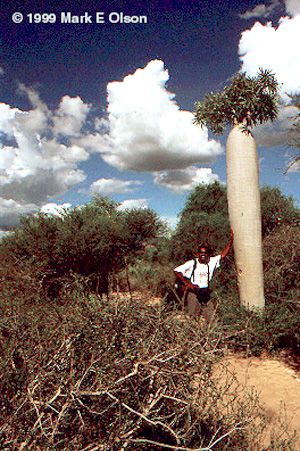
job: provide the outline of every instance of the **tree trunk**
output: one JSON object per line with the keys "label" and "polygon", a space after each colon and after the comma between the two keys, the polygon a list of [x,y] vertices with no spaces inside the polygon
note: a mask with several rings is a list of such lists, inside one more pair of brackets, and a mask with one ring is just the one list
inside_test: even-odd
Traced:
{"label": "tree trunk", "polygon": [[259,172],[258,158],[255,141],[252,135],[241,131],[241,125],[236,125],[232,130],[228,136],[226,152],[227,166],[227,188],[229,216],[232,229],[234,233],[234,249],[238,278],[239,293],[241,303],[247,308],[252,309],[257,308],[262,310],[265,304],[263,275],[262,252],[261,214],[260,203]]}

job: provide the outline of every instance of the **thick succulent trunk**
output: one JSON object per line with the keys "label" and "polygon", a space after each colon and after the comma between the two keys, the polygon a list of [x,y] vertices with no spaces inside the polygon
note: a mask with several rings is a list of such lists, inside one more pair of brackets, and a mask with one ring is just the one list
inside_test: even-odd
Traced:
{"label": "thick succulent trunk", "polygon": [[234,249],[238,278],[240,300],[243,305],[250,309],[256,308],[263,309],[265,304],[264,293],[262,251],[261,214],[260,204],[259,171],[258,159],[255,141],[252,135],[241,131],[241,125],[236,125],[232,130],[228,136],[226,152],[227,168],[227,182],[228,204],[230,222],[234,233]]}

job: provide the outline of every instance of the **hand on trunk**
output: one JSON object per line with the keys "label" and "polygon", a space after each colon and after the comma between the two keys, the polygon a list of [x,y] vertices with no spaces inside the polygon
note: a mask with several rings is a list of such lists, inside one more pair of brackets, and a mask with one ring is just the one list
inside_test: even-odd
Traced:
{"label": "hand on trunk", "polygon": [[232,245],[234,239],[234,235],[233,230],[234,229],[230,228],[230,238],[226,247],[221,254],[221,258],[222,258],[226,257]]}

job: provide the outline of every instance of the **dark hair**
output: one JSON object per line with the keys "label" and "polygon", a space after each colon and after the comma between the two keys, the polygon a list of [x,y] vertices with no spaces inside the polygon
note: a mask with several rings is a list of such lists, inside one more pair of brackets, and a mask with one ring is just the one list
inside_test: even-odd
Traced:
{"label": "dark hair", "polygon": [[199,252],[201,248],[205,248],[207,251],[208,255],[211,255],[212,250],[209,244],[205,243],[202,243],[198,245],[198,252]]}

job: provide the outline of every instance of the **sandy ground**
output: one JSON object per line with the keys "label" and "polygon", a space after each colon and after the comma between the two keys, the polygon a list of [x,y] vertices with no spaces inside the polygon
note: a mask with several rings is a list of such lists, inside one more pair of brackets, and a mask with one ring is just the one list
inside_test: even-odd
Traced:
{"label": "sandy ground", "polygon": [[[287,365],[280,361],[268,358],[259,358],[253,357],[249,358],[245,358],[234,355],[229,355],[222,360],[222,377],[233,377],[236,382],[232,385],[239,386],[242,390],[251,391],[257,394],[262,405],[271,423],[275,422],[276,418],[280,415],[282,420],[286,421],[290,432],[296,431],[300,436],[300,374],[296,372]],[[293,448],[300,451],[300,442]]]}
{"label": "sandy ground", "polygon": [[[253,357],[247,358],[234,354],[223,357],[221,365],[216,372],[222,384],[230,379],[231,389],[243,395],[244,391],[253,393],[258,395],[260,403],[266,415],[270,422],[271,427],[276,424],[276,419],[280,418],[280,423],[284,422],[288,426],[291,436],[295,430],[300,437],[300,371],[296,371],[289,365],[280,360],[273,359],[266,357],[261,358]],[[129,302],[131,296],[127,293],[120,297],[120,293],[116,295],[119,301],[124,302]],[[150,305],[157,305],[161,304],[161,299],[150,296],[148,301]],[[294,451],[300,451],[300,438],[297,445],[294,446]],[[134,297],[138,297],[137,293],[134,293]]]}

